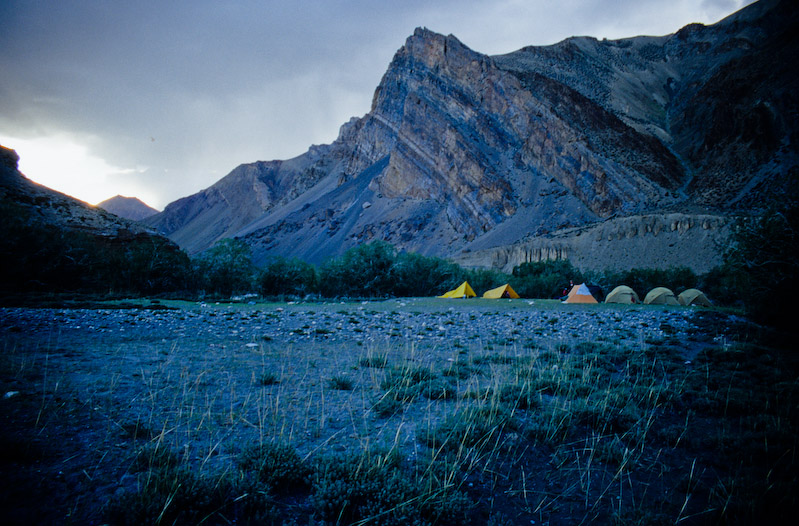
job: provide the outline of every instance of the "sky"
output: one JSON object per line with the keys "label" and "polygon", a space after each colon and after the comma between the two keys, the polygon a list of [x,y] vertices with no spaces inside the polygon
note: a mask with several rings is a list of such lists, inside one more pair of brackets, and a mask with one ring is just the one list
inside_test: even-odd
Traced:
{"label": "sky", "polygon": [[313,145],[333,142],[342,124],[369,111],[373,93],[393,56],[418,26],[453,36],[476,51],[491,55],[507,53],[528,45],[550,45],[574,35],[613,39],[642,35],[666,35],[692,22],[711,24],[740,9],[752,0],[405,0],[398,2],[371,0],[227,0],[156,1],[148,0],[1,0],[0,11],[0,143],[20,154],[20,171],[34,181],[93,204],[116,195],[135,196],[159,210],[171,202],[209,187],[243,162],[294,158]]}

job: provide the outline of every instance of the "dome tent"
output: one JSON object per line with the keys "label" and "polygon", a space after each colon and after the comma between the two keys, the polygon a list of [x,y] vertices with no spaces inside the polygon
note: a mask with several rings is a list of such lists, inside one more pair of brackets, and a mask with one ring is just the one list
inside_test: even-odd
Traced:
{"label": "dome tent", "polygon": [[630,287],[623,285],[619,285],[612,290],[607,296],[604,303],[634,304],[640,304],[640,299],[636,292]]}
{"label": "dome tent", "polygon": [[567,298],[562,303],[598,303],[591,293],[588,287],[585,283],[578,285],[574,285],[568,294]]}
{"label": "dome tent", "polygon": [[665,287],[656,287],[647,294],[644,300],[644,304],[674,305],[679,305],[677,298],[671,290]]}
{"label": "dome tent", "polygon": [[677,298],[680,304],[688,306],[695,305],[706,307],[711,307],[712,305],[704,293],[697,289],[687,289],[679,294]]}

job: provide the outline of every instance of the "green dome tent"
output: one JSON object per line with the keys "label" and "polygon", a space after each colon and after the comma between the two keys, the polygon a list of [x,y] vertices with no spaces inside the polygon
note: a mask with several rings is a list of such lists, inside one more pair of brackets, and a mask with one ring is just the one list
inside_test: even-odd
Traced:
{"label": "green dome tent", "polygon": [[679,305],[677,298],[671,290],[665,287],[656,287],[647,294],[644,300],[644,304],[677,305]]}
{"label": "green dome tent", "polygon": [[636,292],[631,288],[625,285],[621,285],[614,288],[608,295],[605,300],[605,303],[635,304],[640,304],[640,299]]}
{"label": "green dome tent", "polygon": [[696,305],[706,307],[711,307],[711,304],[707,297],[699,289],[687,289],[679,294],[677,299],[681,305],[687,305],[685,306]]}

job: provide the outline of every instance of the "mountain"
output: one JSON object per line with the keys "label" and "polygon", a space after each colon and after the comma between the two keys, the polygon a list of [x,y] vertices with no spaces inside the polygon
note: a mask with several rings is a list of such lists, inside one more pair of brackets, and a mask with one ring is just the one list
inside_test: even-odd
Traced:
{"label": "mountain", "polygon": [[374,94],[370,112],[343,125],[335,142],[314,147],[296,159],[242,164],[212,187],[168,205],[163,212],[145,220],[192,253],[198,253],[223,237],[238,237],[250,244],[257,264],[274,255],[295,256],[318,263],[357,244],[382,238],[404,250],[456,259],[464,264],[509,269],[520,262],[557,257],[568,258],[583,268],[686,265],[703,272],[718,262],[733,215],[752,211],[797,165],[797,74],[792,57],[797,56],[797,14],[789,1],[762,0],[709,27],[694,23],[669,36],[642,36],[612,41],[577,36],[551,46],[526,48],[494,58],[469,49],[456,38],[418,28],[398,50]]}
{"label": "mountain", "polygon": [[98,203],[96,206],[121,217],[132,220],[137,221],[147,218],[158,213],[159,211],[149,206],[137,198],[133,197],[127,197],[118,195]]}
{"label": "mountain", "polygon": [[128,220],[33,182],[18,171],[18,156],[14,150],[0,146],[0,222],[3,226],[3,235],[0,239],[0,294],[15,294],[36,291],[75,291],[98,292],[116,291],[161,292],[182,286],[180,272],[189,266],[188,257],[177,245],[142,224]]}

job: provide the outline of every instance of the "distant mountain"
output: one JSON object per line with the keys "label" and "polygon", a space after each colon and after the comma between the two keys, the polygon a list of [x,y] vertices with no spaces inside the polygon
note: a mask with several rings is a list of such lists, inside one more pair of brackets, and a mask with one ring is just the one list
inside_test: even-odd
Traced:
{"label": "distant mountain", "polygon": [[137,198],[133,197],[127,197],[118,195],[97,204],[97,207],[101,208],[118,216],[131,220],[138,221],[159,213],[159,211],[149,206]]}
{"label": "distant mountain", "polygon": [[526,48],[493,58],[469,49],[455,38],[418,28],[397,52],[376,91],[370,112],[345,124],[333,144],[316,146],[296,159],[243,164],[208,189],[170,204],[163,212],[144,220],[194,254],[225,237],[239,237],[251,245],[257,264],[275,255],[294,256],[318,263],[357,244],[381,238],[405,250],[453,258],[465,264],[509,269],[521,262],[560,257],[572,260],[582,268],[686,265],[702,272],[717,263],[729,230],[730,216],[751,211],[799,164],[797,148],[798,73],[794,65],[799,27],[797,12],[790,1],[762,0],[711,26],[692,24],[671,35],[604,41],[579,36],[551,46]]}
{"label": "distant mountain", "polygon": [[18,156],[14,150],[0,146],[0,221],[3,231],[0,241],[0,294],[14,294],[35,291],[53,292],[57,291],[116,292],[131,291],[148,293],[179,289],[183,285],[181,272],[189,266],[189,259],[176,244],[140,223],[128,220],[33,182],[18,171]]}

